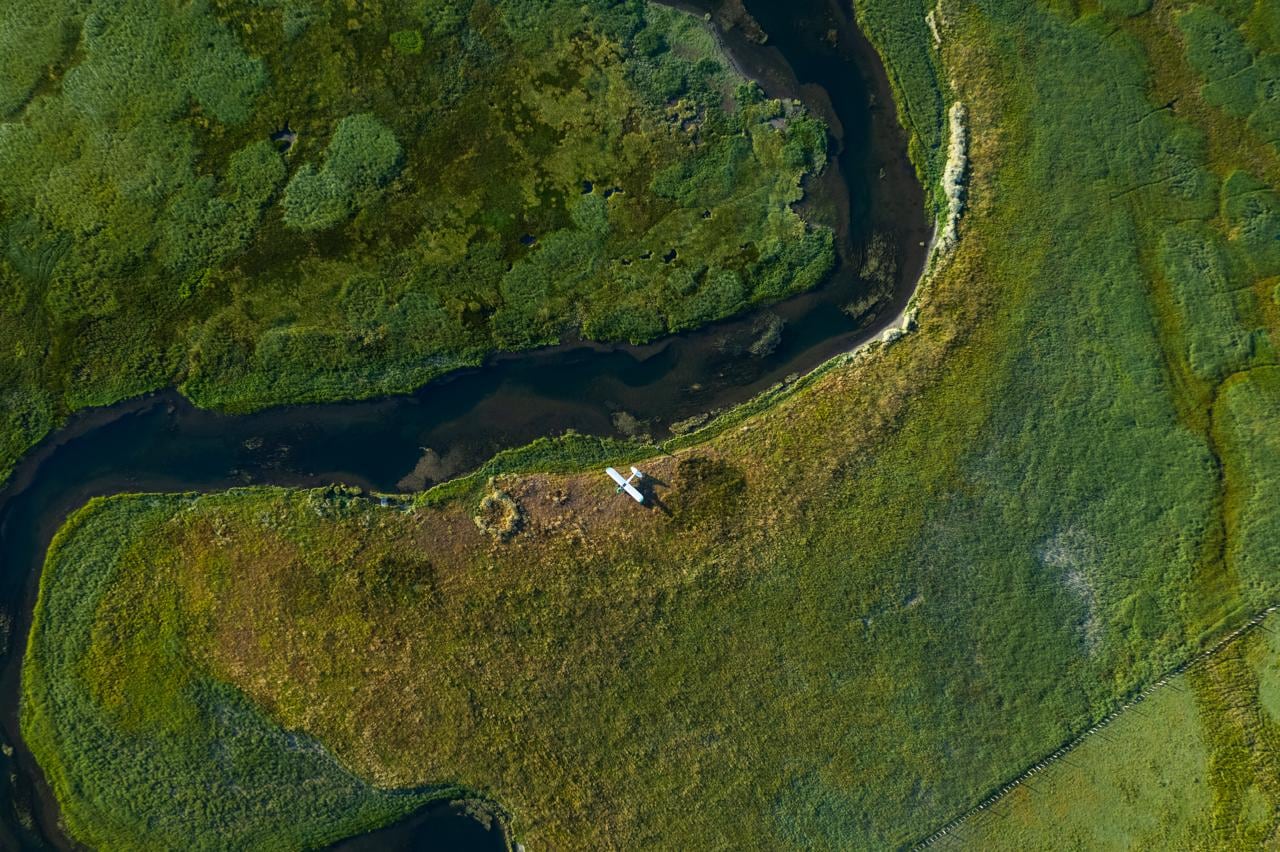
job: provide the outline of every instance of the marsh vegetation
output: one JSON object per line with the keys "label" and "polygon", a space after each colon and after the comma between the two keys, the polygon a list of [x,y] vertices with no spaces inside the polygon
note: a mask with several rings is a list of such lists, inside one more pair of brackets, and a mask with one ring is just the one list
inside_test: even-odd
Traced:
{"label": "marsh vegetation", "polygon": [[647,341],[815,286],[834,263],[833,236],[793,213],[802,179],[825,165],[826,128],[797,104],[771,100],[731,69],[701,20],[656,5],[468,0],[447,3],[199,2],[189,4],[47,0],[0,7],[0,294],[0,476],[71,409],[104,404],[176,382],[199,405],[242,411],[272,404],[401,393],[494,351],[550,344],[571,331],[599,340]]}
{"label": "marsh vegetation", "polygon": [[1280,648],[1271,618],[1267,625],[1169,684],[1139,710],[1128,713],[1039,778],[1034,786],[1013,792],[996,810],[957,829],[943,848],[1008,849],[1063,847],[1115,850],[1140,848],[1187,849],[1257,848],[1265,846],[1280,825],[1280,768],[1275,761],[1280,737]]}
{"label": "marsh vegetation", "polygon": [[[221,824],[142,783],[122,783],[136,737],[175,743],[153,772],[175,790],[210,789],[195,755],[211,738],[207,695],[189,684],[222,684],[275,724],[323,742],[327,757],[381,791],[455,782],[504,804],[517,836],[539,846],[673,847],[686,837],[733,848],[889,848],[923,838],[1279,595],[1276,437],[1280,414],[1275,260],[1280,154],[1259,99],[1227,97],[1197,28],[1216,27],[1213,45],[1244,44],[1223,67],[1266,76],[1280,43],[1276,3],[1195,3],[861,0],[859,18],[888,61],[919,168],[936,186],[946,163],[949,103],[966,103],[970,182],[955,245],[919,297],[919,331],[855,359],[842,359],[772,395],[658,447],[575,438],[543,441],[392,509],[350,492],[253,489],[214,495],[127,496],[91,505],[58,538],[44,575],[24,677],[24,732],[55,784],[70,830],[84,838],[147,837],[146,819],[212,838]],[[1120,801],[1097,832],[1167,841],[1251,842],[1271,825],[1274,769],[1247,741],[1274,726],[1229,687],[1209,685],[1202,701],[1206,734],[1189,730],[1185,707],[1167,723],[1188,763],[1149,773],[1184,783],[1202,757],[1212,774],[1206,785],[1134,791],[1146,819],[1129,826]],[[617,500],[596,465],[645,457],[666,513]],[[523,518],[506,541],[483,532],[473,519],[494,475]],[[242,835],[269,844],[286,829],[247,810]],[[296,831],[337,831],[300,805]],[[1273,673],[1257,674],[1259,701],[1273,703]],[[269,778],[278,752],[263,748],[256,763]]]}

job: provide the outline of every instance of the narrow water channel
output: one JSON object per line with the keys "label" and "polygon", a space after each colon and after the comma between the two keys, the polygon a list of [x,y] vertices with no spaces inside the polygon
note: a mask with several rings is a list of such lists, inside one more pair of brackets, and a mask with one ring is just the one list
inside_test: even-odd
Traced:
{"label": "narrow water channel", "polygon": [[[414,490],[472,469],[496,451],[570,429],[592,434],[647,433],[661,438],[673,423],[743,401],[790,375],[802,373],[876,335],[902,311],[922,271],[932,230],[879,58],[855,27],[847,0],[747,0],[745,6],[769,36],[763,46],[736,27],[720,34],[740,68],[757,78],[770,96],[799,97],[826,118],[833,131],[831,172],[814,190],[834,212],[844,243],[840,265],[822,288],[737,319],[644,346],[577,344],[496,357],[487,365],[433,382],[412,395],[360,402],[283,407],[236,417],[200,410],[172,391],[79,414],[25,458],[0,496],[0,727],[6,744],[0,762],[0,849],[75,848],[58,829],[56,804],[20,738],[17,707],[21,660],[44,552],[64,518],[91,497],[125,491],[214,490],[245,484],[319,485],[339,481],[385,491]],[[435,804],[383,830],[340,843],[341,850],[506,849],[502,829],[487,830],[455,808]],[[861,253],[876,234],[887,234],[896,248],[897,271],[890,296],[871,322],[856,323],[842,308],[866,295],[870,285],[856,275]],[[781,319],[781,336],[773,350],[753,355],[752,344]],[[680,0],[682,8],[723,13],[726,0]]]}

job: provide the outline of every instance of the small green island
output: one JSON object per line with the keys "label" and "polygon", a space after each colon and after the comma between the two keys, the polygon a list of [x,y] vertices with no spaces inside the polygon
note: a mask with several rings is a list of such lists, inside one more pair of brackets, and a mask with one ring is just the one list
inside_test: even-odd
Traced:
{"label": "small green island", "polygon": [[[49,547],[22,669],[21,726],[73,839],[95,849],[312,849],[390,824],[433,801],[479,800],[524,849],[1242,849],[1274,844],[1280,828],[1280,4],[1271,0],[852,0],[852,17],[880,57],[939,236],[905,318],[868,344],[673,438],[624,440],[567,433],[500,454],[474,472],[418,493],[274,486],[98,497],[70,516]],[[3,16],[0,163],[2,373],[7,465],[66,412],[176,382],[197,403],[229,410],[402,391],[493,351],[538,346],[571,334],[641,342],[816,286],[835,263],[835,232],[796,213],[805,183],[827,163],[827,128],[800,104],[768,98],[737,71],[703,17],[641,1],[200,2],[145,8],[51,1]],[[632,463],[644,469],[645,505],[618,494],[602,469]],[[762,7],[752,0],[710,4],[719,28]],[[836,15],[805,4],[800,20],[837,38]]]}

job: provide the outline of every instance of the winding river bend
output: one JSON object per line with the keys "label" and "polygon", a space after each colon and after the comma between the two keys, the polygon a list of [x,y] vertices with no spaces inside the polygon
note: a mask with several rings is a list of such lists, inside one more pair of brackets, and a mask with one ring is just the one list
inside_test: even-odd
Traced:
{"label": "winding river bend", "polygon": [[[671,424],[743,401],[790,375],[804,372],[876,335],[899,316],[922,272],[932,230],[880,60],[854,24],[847,0],[746,0],[745,7],[768,37],[763,45],[747,36],[745,27],[721,28],[733,0],[677,0],[672,4],[699,13],[713,11],[719,37],[739,68],[761,82],[769,96],[798,97],[826,119],[832,130],[833,161],[808,192],[840,237],[840,262],[829,280],[819,289],[737,319],[644,346],[572,343],[533,352],[497,356],[484,366],[435,381],[411,395],[360,402],[283,407],[235,417],[197,409],[173,390],[78,414],[25,458],[0,496],[0,725],[5,743],[0,760],[0,849],[75,849],[57,826],[57,806],[20,737],[18,718],[20,667],[44,553],[64,518],[92,497],[125,491],[216,490],[249,483],[312,486],[338,481],[384,491],[417,489],[474,468],[498,450],[571,429],[590,434],[667,433]],[[489,831],[450,805],[427,807],[393,826],[338,844],[340,850],[505,849],[509,843],[501,829]],[[856,322],[842,309],[880,287],[858,277],[861,258],[877,234],[889,237],[897,270],[873,319]],[[781,321],[781,334],[770,348],[754,345]]]}

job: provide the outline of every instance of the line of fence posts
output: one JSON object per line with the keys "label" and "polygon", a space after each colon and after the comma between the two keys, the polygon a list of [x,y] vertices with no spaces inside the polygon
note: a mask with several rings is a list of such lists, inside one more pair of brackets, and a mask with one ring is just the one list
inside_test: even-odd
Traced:
{"label": "line of fence posts", "polygon": [[921,850],[930,847],[981,812],[1005,818],[994,810],[995,805],[1035,774],[1060,761],[1078,769],[1078,765],[1065,760],[1066,755],[1079,746],[1086,738],[1101,731],[1122,713],[1139,705],[1157,689],[1170,686],[1181,692],[1184,688],[1172,680],[1193,666],[1214,656],[1229,644],[1248,632],[1262,625],[1266,618],[1279,609],[1280,605],[1270,605],[1208,648],[1165,673],[1082,733],[1076,736],[990,795],[977,805],[949,822],[933,834],[913,846],[912,850]]}

